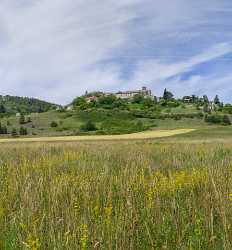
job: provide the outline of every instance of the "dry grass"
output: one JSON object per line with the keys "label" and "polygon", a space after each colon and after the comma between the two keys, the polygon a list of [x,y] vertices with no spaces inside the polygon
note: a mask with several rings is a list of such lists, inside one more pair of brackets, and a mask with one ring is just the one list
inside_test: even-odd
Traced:
{"label": "dry grass", "polygon": [[152,139],[165,137],[169,137],[175,135],[188,133],[194,131],[194,129],[178,129],[176,130],[169,130],[151,131],[136,133],[129,134],[115,135],[102,135],[80,136],[75,136],[55,137],[51,137],[29,138],[25,138],[5,139],[1,139],[0,142],[57,142],[62,141],[60,142],[71,141],[105,141],[112,140],[110,141],[119,140],[131,140]]}
{"label": "dry grass", "polygon": [[0,210],[0,249],[29,249],[33,250],[44,249],[151,249],[232,249],[232,144],[190,144],[157,144],[146,142],[116,143],[100,142],[99,143],[71,144],[2,144],[0,148],[1,167],[0,172],[0,193],[1,197]]}

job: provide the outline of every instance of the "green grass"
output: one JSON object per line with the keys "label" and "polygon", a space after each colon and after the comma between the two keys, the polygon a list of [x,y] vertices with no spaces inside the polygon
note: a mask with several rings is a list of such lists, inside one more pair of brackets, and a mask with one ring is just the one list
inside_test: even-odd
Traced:
{"label": "green grass", "polygon": [[[75,135],[80,133],[80,129],[81,125],[90,120],[95,123],[98,129],[104,134],[126,134],[128,133],[139,132],[137,124],[139,120],[131,115],[129,112],[121,111],[109,111],[99,110],[88,112],[89,111],[77,112],[65,112],[63,113],[55,111],[52,111],[44,113],[35,113],[30,115],[32,122],[24,125],[27,129],[30,136],[33,134],[35,136],[54,136]],[[7,127],[10,133],[13,127],[19,130],[20,126],[18,117],[13,116],[9,118],[5,118],[1,119],[2,125],[6,125],[8,120],[11,125]],[[143,130],[146,130],[150,128],[155,126],[155,122],[151,119],[147,119],[143,121]],[[58,123],[58,128],[51,128],[49,124],[53,121]]]}
{"label": "green grass", "polygon": [[[193,136],[197,137],[197,134],[203,133],[206,137],[211,137],[210,132],[213,126],[206,123],[203,118],[182,118],[179,120],[169,118],[163,119],[141,118],[135,117],[132,111],[118,110],[114,110],[94,109],[91,110],[68,112],[51,111],[43,113],[34,113],[30,115],[32,122],[24,125],[27,129],[29,134],[28,137],[35,136],[33,137],[60,136],[68,136],[98,134],[126,134],[149,130],[185,129],[196,129],[203,132],[195,132]],[[193,114],[198,112],[194,106],[190,105],[185,105],[185,109],[181,106],[168,110],[173,114]],[[11,132],[14,127],[19,131],[20,126],[18,117],[12,116],[12,117],[0,119],[2,125],[6,125],[8,120],[11,124],[8,128],[8,132]],[[92,121],[96,126],[98,130],[94,132],[83,133],[81,130],[81,126],[88,121]],[[212,136],[225,133],[219,131],[225,131],[226,135],[230,130],[231,125],[226,128],[222,126],[216,126],[218,133]],[[58,127],[52,129],[50,125],[52,121],[58,122]],[[145,111],[141,111],[145,118],[148,113],[152,116],[152,112],[150,113]],[[165,107],[161,112],[166,112]],[[6,136],[0,136],[3,137],[10,137],[11,135]],[[155,118],[155,111],[154,114],[154,118]],[[133,104],[132,106],[137,106]]]}
{"label": "green grass", "polygon": [[164,140],[168,143],[173,142],[193,143],[200,142],[214,142],[215,144],[219,142],[231,142],[232,140],[232,127],[230,126],[220,126],[210,125],[212,126],[208,126],[196,128],[196,130],[186,134],[178,135],[174,135],[172,138],[168,139]]}
{"label": "green grass", "polygon": [[1,167],[0,172],[0,192],[1,196],[0,211],[0,249],[34,249],[130,249],[168,249],[172,250],[199,249],[219,250],[232,248],[232,165],[232,143],[216,144],[212,143],[206,144],[156,143],[150,142],[119,142],[52,144],[9,144],[1,145],[0,150]]}

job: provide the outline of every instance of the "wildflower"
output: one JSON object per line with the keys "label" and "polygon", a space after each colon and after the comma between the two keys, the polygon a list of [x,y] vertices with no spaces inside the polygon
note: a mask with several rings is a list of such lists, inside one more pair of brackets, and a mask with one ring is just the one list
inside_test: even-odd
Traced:
{"label": "wildflower", "polygon": [[27,242],[23,242],[23,243],[28,249],[33,250],[39,250],[40,248],[40,243],[38,238],[34,237],[30,234],[27,240]]}
{"label": "wildflower", "polygon": [[81,242],[81,248],[82,250],[86,250],[87,249],[88,235],[88,228],[86,224],[83,224],[82,227],[81,231],[82,230],[81,240],[80,238]]}
{"label": "wildflower", "polygon": [[113,209],[112,204],[108,205],[105,209],[106,220],[106,224],[109,225],[111,223],[110,219],[111,221],[111,217]]}
{"label": "wildflower", "polygon": [[228,200],[232,201],[232,194],[231,192],[228,196]]}
{"label": "wildflower", "polygon": [[153,192],[152,188],[149,188],[146,194],[148,202],[148,207],[151,208],[152,206],[153,196]]}

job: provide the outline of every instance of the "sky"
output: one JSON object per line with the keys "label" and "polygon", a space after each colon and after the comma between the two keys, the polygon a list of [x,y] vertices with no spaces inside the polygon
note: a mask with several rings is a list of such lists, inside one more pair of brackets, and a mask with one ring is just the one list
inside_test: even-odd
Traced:
{"label": "sky", "polygon": [[99,0],[1,0],[0,7],[0,94],[4,95],[8,94],[34,97],[61,104],[69,104],[74,97],[81,95],[87,91],[108,91],[131,90],[146,86],[151,89],[155,95],[161,96],[166,87],[178,97],[195,94],[200,95],[206,94],[212,99],[217,93],[224,102],[232,102],[232,0]]}

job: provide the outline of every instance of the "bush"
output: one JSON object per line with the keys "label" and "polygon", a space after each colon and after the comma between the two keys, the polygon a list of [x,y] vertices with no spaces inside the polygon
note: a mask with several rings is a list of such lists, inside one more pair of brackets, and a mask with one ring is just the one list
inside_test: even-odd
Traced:
{"label": "bush", "polygon": [[230,125],[231,125],[231,121],[228,115],[221,115],[215,114],[213,115],[205,115],[205,122],[215,124]]}
{"label": "bush", "polygon": [[20,135],[27,135],[28,134],[27,129],[28,128],[26,128],[22,126],[21,125],[19,132]]}
{"label": "bush", "polygon": [[97,129],[96,124],[95,126],[95,122],[94,124],[93,122],[89,120],[90,121],[88,121],[81,126],[80,129],[80,130],[85,132],[92,131],[96,131]]}
{"label": "bush", "polygon": [[30,116],[28,117],[27,118],[27,123],[31,123],[32,121]]}
{"label": "bush", "polygon": [[18,132],[17,132],[16,128],[13,128],[11,132],[12,137],[17,137],[18,136]]}
{"label": "bush", "polygon": [[22,114],[21,113],[19,120],[19,124],[25,124],[25,116]]}
{"label": "bush", "polygon": [[8,133],[7,128],[6,126],[2,126],[1,122],[0,124],[0,134],[7,134]]}
{"label": "bush", "polygon": [[223,112],[225,113],[232,114],[232,105],[230,104],[226,104],[222,109]]}
{"label": "bush", "polygon": [[144,130],[144,126],[143,122],[139,120],[136,124],[135,127],[136,125],[136,130],[139,131],[143,131]]}
{"label": "bush", "polygon": [[58,123],[54,121],[52,121],[50,125],[52,128],[58,127]]}
{"label": "bush", "polygon": [[223,125],[231,125],[231,121],[228,115],[224,115],[222,121]]}

